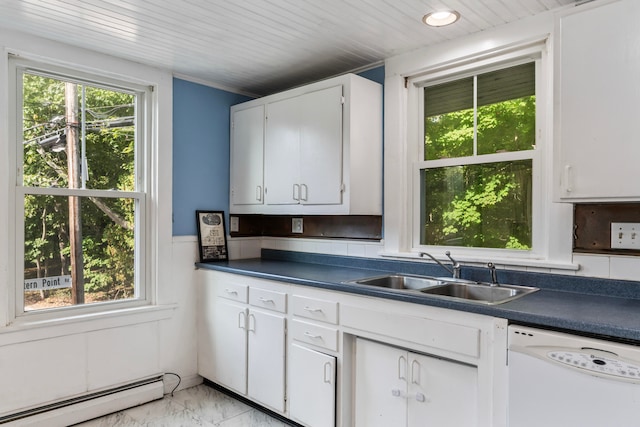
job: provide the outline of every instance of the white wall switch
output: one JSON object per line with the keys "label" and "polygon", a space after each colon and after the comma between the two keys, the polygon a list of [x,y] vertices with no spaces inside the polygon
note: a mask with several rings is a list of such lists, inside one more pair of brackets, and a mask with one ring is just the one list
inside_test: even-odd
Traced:
{"label": "white wall switch", "polygon": [[611,224],[611,249],[633,249],[640,250],[640,223],[629,223],[615,222]]}
{"label": "white wall switch", "polygon": [[231,216],[230,219],[230,232],[239,232],[239,217],[233,216]]}
{"label": "white wall switch", "polygon": [[303,233],[303,218],[292,218],[292,233]]}

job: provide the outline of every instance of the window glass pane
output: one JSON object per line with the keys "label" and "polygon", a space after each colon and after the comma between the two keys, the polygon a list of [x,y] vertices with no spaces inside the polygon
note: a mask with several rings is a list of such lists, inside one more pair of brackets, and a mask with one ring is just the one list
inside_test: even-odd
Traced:
{"label": "window glass pane", "polygon": [[491,248],[530,249],[532,240],[532,208],[531,204],[532,178],[532,160],[526,160],[425,169],[421,170],[421,245],[457,246]]}
{"label": "window glass pane", "polygon": [[25,73],[23,77],[23,136],[24,158],[23,185],[28,186],[101,189],[134,190],[135,156],[135,95],[120,91],[67,82],[60,79]]}
{"label": "window glass pane", "polygon": [[477,123],[477,154],[483,154],[527,150],[533,149],[535,145],[535,63],[529,63],[518,66],[479,75],[477,79],[477,94],[478,100]]}
{"label": "window glass pane", "polygon": [[[129,198],[104,198],[28,195],[24,198],[25,208],[24,247],[25,311],[92,303],[131,299],[137,298],[134,259],[135,238],[134,225],[136,200]],[[76,250],[73,242],[80,242]]]}
{"label": "window glass pane", "polygon": [[425,117],[424,154],[424,160],[469,156],[473,155],[474,127],[473,92],[473,78],[467,78],[452,82],[424,88]]}

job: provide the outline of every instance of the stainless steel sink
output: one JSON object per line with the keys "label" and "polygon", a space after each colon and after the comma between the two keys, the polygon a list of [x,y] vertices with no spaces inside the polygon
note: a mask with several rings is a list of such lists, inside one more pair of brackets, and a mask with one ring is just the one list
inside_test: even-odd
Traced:
{"label": "stainless steel sink", "polygon": [[538,288],[524,286],[508,285],[491,286],[490,284],[480,283],[462,279],[395,274],[370,277],[349,281],[344,283],[365,285],[427,295],[476,303],[492,305],[504,303],[534,292],[538,290]]}
{"label": "stainless steel sink", "polygon": [[445,282],[439,279],[423,276],[418,276],[395,274],[390,275],[376,276],[347,282],[359,284],[399,290],[407,289],[414,290],[419,290],[435,286],[443,285]]}
{"label": "stainless steel sink", "polygon": [[431,295],[435,295],[488,304],[498,304],[510,301],[538,290],[538,288],[508,285],[492,286],[487,284],[449,283],[447,283],[441,286],[419,290],[420,292]]}

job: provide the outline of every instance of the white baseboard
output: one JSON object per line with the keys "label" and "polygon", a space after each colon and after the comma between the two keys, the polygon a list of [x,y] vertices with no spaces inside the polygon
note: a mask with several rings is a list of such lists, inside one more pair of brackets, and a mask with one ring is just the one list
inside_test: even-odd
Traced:
{"label": "white baseboard", "polygon": [[152,401],[163,398],[163,382],[159,380],[150,383],[104,395],[42,412],[2,424],[3,427],[40,427],[44,426],[51,427],[63,427],[75,424]]}

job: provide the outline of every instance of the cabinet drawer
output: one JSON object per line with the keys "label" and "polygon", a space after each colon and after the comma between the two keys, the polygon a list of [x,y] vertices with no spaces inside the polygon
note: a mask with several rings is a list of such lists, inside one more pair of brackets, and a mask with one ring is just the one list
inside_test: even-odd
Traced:
{"label": "cabinet drawer", "polygon": [[286,313],[286,293],[252,287],[249,292],[249,303],[253,306],[259,307],[283,313]]}
{"label": "cabinet drawer", "polygon": [[294,295],[292,297],[292,313],[297,316],[325,322],[333,324],[337,324],[338,303],[334,301],[330,301]]}
{"label": "cabinet drawer", "polygon": [[240,302],[247,303],[248,299],[248,286],[234,283],[222,283],[217,286],[217,296]]}
{"label": "cabinet drawer", "polygon": [[338,333],[337,329],[330,328],[294,319],[291,322],[291,329],[290,331],[293,339],[302,342],[311,344],[320,347],[335,351],[338,351]]}

